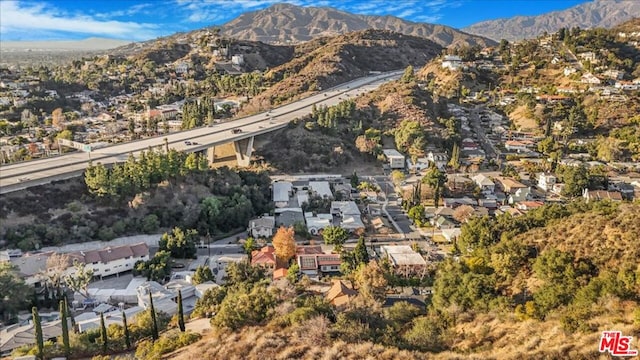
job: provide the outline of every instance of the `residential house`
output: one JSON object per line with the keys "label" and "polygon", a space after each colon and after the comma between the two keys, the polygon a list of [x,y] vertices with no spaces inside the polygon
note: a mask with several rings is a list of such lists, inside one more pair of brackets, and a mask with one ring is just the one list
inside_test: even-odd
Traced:
{"label": "residential house", "polygon": [[538,176],[538,180],[537,187],[545,191],[551,191],[551,190],[556,183],[557,182],[557,178],[553,174],[549,173],[539,173]]}
{"label": "residential house", "polygon": [[250,220],[249,225],[248,231],[251,236],[255,238],[268,238],[273,236],[273,232],[275,227],[275,217],[273,216],[264,215],[259,218]]}
{"label": "residential house", "polygon": [[401,154],[401,153],[394,149],[383,149],[383,153],[387,161],[390,168],[393,169],[404,169],[405,165],[405,156]]}
{"label": "residential house", "polygon": [[219,272],[226,270],[229,264],[234,263],[238,263],[243,262],[248,260],[247,255],[243,253],[244,254],[231,254],[219,255],[211,256],[209,262],[209,266],[212,270],[216,268]]}
{"label": "residential house", "polygon": [[364,228],[364,223],[362,222],[361,215],[360,211],[356,203],[352,201],[333,201],[331,204],[331,208],[330,213],[334,216],[340,217],[340,226],[349,231],[349,232],[353,232],[358,231]]}
{"label": "residential house", "polygon": [[338,280],[333,280],[333,283],[330,289],[326,292],[325,298],[329,303],[338,308],[348,305],[351,300],[358,295],[358,292],[354,290],[350,284],[343,280],[336,279]]}
{"label": "residential house", "polygon": [[367,205],[367,211],[370,216],[380,216],[382,213],[382,208],[380,204],[371,203]]}
{"label": "residential house", "polygon": [[[34,345],[36,342],[36,332],[32,321],[29,321],[29,323],[25,325],[14,325],[3,328],[0,332],[0,356],[9,356],[14,349],[29,345]],[[62,323],[60,319],[52,321],[43,321],[41,326],[42,330],[43,340],[46,341],[50,340],[55,341],[62,333]]]}
{"label": "residential house", "polygon": [[624,78],[625,72],[621,70],[612,69],[608,69],[602,73],[602,75],[610,79],[617,80],[621,80]]}
{"label": "residential house", "polygon": [[455,227],[455,224],[449,219],[447,217],[441,216],[436,215],[431,221],[431,224],[439,229],[449,229]]}
{"label": "residential house", "polygon": [[486,208],[489,210],[494,210],[498,208],[497,200],[496,199],[484,198],[480,198],[482,199],[478,199],[478,206]]}
{"label": "residential house", "polygon": [[522,152],[529,152],[533,145],[533,142],[528,140],[509,140],[505,142],[505,149],[509,151],[515,151],[519,153]]}
{"label": "residential house", "polygon": [[407,276],[411,274],[415,274],[424,270],[427,264],[423,257],[409,246],[405,245],[385,245],[380,248],[384,256],[390,261],[391,265],[397,273]]}
{"label": "residential house", "polygon": [[618,191],[620,192],[623,199],[628,200],[633,200],[635,197],[635,189],[634,185],[624,182],[617,182],[613,183],[609,183],[609,190],[612,191]]}
{"label": "residential house", "polygon": [[292,182],[275,182],[272,184],[273,200],[274,203],[277,208],[283,208],[289,206],[289,199],[292,194]]}
{"label": "residential house", "polygon": [[300,270],[303,274],[312,275],[317,275],[321,273],[335,273],[340,271],[341,258],[339,254],[325,253],[320,246],[308,246],[304,247],[296,247],[296,260],[300,268]]}
{"label": "residential house", "polygon": [[446,153],[430,151],[427,155],[427,159],[431,162],[433,163],[441,170],[445,169],[449,160],[449,158],[447,154]]}
{"label": "residential house", "polygon": [[600,85],[602,81],[597,77],[591,73],[585,73],[581,78],[581,83],[588,84],[596,85]]}
{"label": "residential house", "polygon": [[275,248],[271,246],[266,246],[258,250],[252,251],[251,256],[251,266],[260,266],[266,269],[269,273],[273,272],[276,268],[277,264],[275,252]]}
{"label": "residential house", "polygon": [[127,271],[132,270],[137,261],[145,261],[149,259],[149,247],[145,242],[132,245],[127,245],[112,247],[108,247],[104,249],[77,252],[72,254],[77,256],[78,254],[82,256],[87,267],[92,269],[95,276],[101,278],[105,276],[114,275]]}
{"label": "residential house", "polygon": [[360,194],[360,198],[365,200],[373,202],[377,202],[378,200],[378,196],[377,192],[369,190],[370,191],[361,191]]}
{"label": "residential house", "polygon": [[307,228],[308,232],[313,235],[317,235],[321,233],[323,229],[332,225],[333,223],[333,215],[329,214],[314,214],[311,212],[306,212],[304,215]]}
{"label": "residential house", "polygon": [[318,196],[322,198],[327,198],[332,199],[333,197],[333,193],[332,193],[330,185],[328,181],[310,181],[308,184],[310,189],[313,194],[313,195]]}
{"label": "residential house", "polygon": [[525,185],[520,182],[508,177],[496,177],[496,179],[498,186],[503,192],[512,194],[516,192],[518,189],[529,188],[527,185]]}
{"label": "residential house", "polygon": [[304,216],[302,208],[297,207],[295,208],[275,208],[275,221],[276,227],[282,227],[280,226],[289,227],[299,222],[304,224]]}
{"label": "residential house", "polygon": [[544,205],[545,204],[541,201],[523,201],[516,204],[516,208],[523,211],[527,211],[533,209],[538,208]]}
{"label": "residential house", "polygon": [[419,172],[430,167],[430,162],[428,158],[426,157],[420,157],[422,158],[417,158],[415,163],[414,164],[410,158],[407,159],[407,166],[410,171],[415,172]]}
{"label": "residential house", "polygon": [[565,67],[563,71],[564,76],[569,76],[577,72],[577,69],[574,67]]}
{"label": "residential house", "polygon": [[521,202],[525,201],[529,199],[530,189],[530,187],[527,187],[523,188],[518,188],[512,193],[508,193],[507,203],[512,204],[512,205]]}
{"label": "residential house", "polygon": [[456,70],[461,69],[463,65],[462,60],[460,56],[450,55],[445,55],[445,56],[441,64],[442,67],[445,68],[452,70]]}
{"label": "residential house", "polygon": [[456,227],[452,228],[444,229],[441,232],[443,237],[450,243],[455,242],[457,239],[461,234],[461,229]]}
{"label": "residential house", "polygon": [[494,192],[495,190],[495,183],[488,177],[483,174],[479,174],[473,177],[472,178],[472,179],[481,190],[483,194],[490,194]]}
{"label": "residential house", "polygon": [[583,197],[586,202],[592,201],[609,200],[619,202],[623,200],[621,192],[616,191],[592,190],[584,189],[583,193]]}

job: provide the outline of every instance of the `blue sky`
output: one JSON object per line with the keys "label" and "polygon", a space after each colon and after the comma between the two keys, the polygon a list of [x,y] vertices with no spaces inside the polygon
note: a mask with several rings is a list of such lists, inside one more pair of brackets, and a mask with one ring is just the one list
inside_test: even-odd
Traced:
{"label": "blue sky", "polygon": [[394,15],[410,21],[436,23],[461,28],[480,21],[519,15],[535,15],[568,8],[589,0],[305,0],[143,0],[139,1],[119,0],[43,0],[0,0],[0,41],[29,41],[82,39],[90,37],[100,37],[139,41],[224,23],[247,11],[260,10],[275,3],[284,2],[306,6],[329,6],[354,13],[370,15]]}

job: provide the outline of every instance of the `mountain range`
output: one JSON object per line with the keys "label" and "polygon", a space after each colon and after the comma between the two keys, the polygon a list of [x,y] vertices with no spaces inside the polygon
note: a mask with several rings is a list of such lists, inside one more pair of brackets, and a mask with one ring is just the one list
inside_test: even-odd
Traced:
{"label": "mountain range", "polygon": [[468,34],[448,26],[413,22],[392,16],[379,16],[357,15],[329,7],[304,7],[282,3],[273,5],[263,10],[245,13],[221,26],[221,33],[232,38],[282,44],[304,42],[321,36],[333,36],[366,29],[386,30],[428,39],[444,47],[470,45],[488,46],[495,45],[495,41],[479,36]]}
{"label": "mountain range", "polygon": [[573,28],[571,27],[589,28],[598,27],[609,28],[635,17],[640,17],[640,0],[596,0],[578,5],[565,10],[551,12],[536,16],[518,16],[510,18],[493,20],[480,22],[461,29],[468,33],[484,36],[495,40],[506,39],[511,41],[537,37],[545,32],[552,33],[564,27]]}

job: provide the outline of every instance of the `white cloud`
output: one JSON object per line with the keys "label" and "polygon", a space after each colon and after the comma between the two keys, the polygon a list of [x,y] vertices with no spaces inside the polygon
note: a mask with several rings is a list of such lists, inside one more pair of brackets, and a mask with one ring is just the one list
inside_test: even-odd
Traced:
{"label": "white cloud", "polygon": [[85,15],[72,15],[66,14],[55,8],[43,3],[27,3],[16,1],[0,1],[0,33],[2,37],[9,38],[25,33],[34,34],[51,33],[82,34],[132,40],[142,40],[157,37],[158,25],[150,24],[110,20],[101,20]]}

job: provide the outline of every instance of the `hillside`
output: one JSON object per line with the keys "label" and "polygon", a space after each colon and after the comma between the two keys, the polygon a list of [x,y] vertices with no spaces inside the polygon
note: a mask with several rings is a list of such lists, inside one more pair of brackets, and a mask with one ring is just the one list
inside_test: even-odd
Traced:
{"label": "hillside", "polygon": [[463,31],[496,40],[505,39],[511,41],[540,36],[545,32],[550,33],[558,31],[562,27],[573,27],[588,28],[601,27],[610,28],[622,22],[640,15],[640,2],[633,0],[594,0],[565,10],[551,12],[537,16],[518,16],[509,18],[485,21],[477,23],[462,29]]}
{"label": "hillside", "polygon": [[402,69],[409,65],[421,66],[441,52],[441,47],[430,40],[382,30],[365,30],[337,36],[318,39],[295,46],[295,52],[291,61],[273,68],[264,77],[275,85],[253,99],[246,109],[249,113],[255,109],[265,108],[301,97],[311,92],[330,87],[366,75],[371,71],[388,71]]}
{"label": "hillside", "polygon": [[[566,206],[549,205],[518,218],[509,217],[492,222],[486,219],[474,219],[464,226],[460,244],[467,248],[457,261],[447,260],[439,266],[435,276],[434,293],[426,315],[406,304],[381,309],[364,288],[353,303],[325,318],[326,308],[316,303],[292,300],[293,288],[285,288],[280,294],[284,301],[274,308],[270,318],[259,327],[250,326],[234,330],[216,328],[198,342],[169,356],[173,359],[188,359],[197,356],[209,359],[224,357],[229,359],[288,358],[311,359],[359,359],[364,354],[376,359],[607,359],[596,351],[601,331],[615,329],[636,337],[640,328],[640,272],[636,240],[640,235],[640,204],[583,203],[577,202]],[[357,274],[361,271],[374,277],[382,270],[371,263],[352,277],[361,286],[367,282]],[[495,238],[485,245],[473,242],[473,238],[492,234]],[[214,308],[225,309],[225,300]],[[298,291],[306,285],[300,281]]]}
{"label": "hillside", "polygon": [[[354,99],[348,99],[329,109],[318,109],[316,113],[293,124],[288,128],[269,136],[263,146],[256,148],[256,156],[276,171],[289,172],[319,172],[332,171],[338,173],[351,174],[356,167],[359,172],[371,173],[381,171],[376,159],[383,147],[393,147],[396,142],[401,150],[421,152],[423,144],[441,145],[449,141],[449,134],[438,120],[444,114],[437,114],[441,104],[434,103],[430,93],[421,88],[415,81],[407,82],[395,81],[383,85],[375,91],[361,95]],[[418,130],[412,129],[406,130],[411,140],[404,144],[400,139],[401,128],[411,128],[406,124],[415,124]]]}
{"label": "hillside", "polygon": [[369,16],[353,14],[328,7],[302,7],[289,4],[276,4],[263,10],[245,13],[225,24],[221,28],[224,35],[238,39],[284,44],[302,42],[325,36],[331,36],[368,29],[387,30],[424,38],[431,40],[443,47],[451,46],[478,45],[482,47],[496,45],[492,40],[468,34],[447,26],[422,23],[415,23],[391,16]]}

